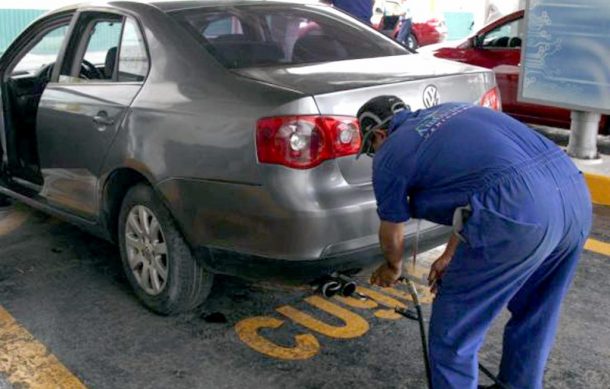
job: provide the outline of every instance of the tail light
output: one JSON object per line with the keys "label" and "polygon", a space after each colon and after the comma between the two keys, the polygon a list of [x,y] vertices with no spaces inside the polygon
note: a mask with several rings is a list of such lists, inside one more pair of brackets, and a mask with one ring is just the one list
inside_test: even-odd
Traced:
{"label": "tail light", "polygon": [[485,93],[481,98],[479,102],[480,105],[497,111],[501,111],[501,101],[499,91],[496,86]]}
{"label": "tail light", "polygon": [[256,141],[258,159],[260,163],[277,164],[298,169],[305,169],[312,168],[327,160],[343,156],[356,154],[360,148],[361,142],[359,127],[357,119],[350,117],[310,116],[284,116],[259,119],[257,124]]}

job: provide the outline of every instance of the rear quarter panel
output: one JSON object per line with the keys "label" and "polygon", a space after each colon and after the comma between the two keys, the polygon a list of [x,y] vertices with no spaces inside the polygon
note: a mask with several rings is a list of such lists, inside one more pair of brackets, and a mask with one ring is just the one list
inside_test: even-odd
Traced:
{"label": "rear quarter panel", "polygon": [[108,174],[117,167],[130,167],[142,171],[154,184],[170,177],[189,177],[251,184],[260,182],[254,140],[256,121],[262,117],[282,113],[308,112],[317,113],[317,108],[311,99],[302,99],[303,95],[299,92],[275,87],[234,75],[218,64],[192,36],[164,13],[144,4],[138,4],[138,9],[151,56],[151,66],[147,80],[133,103],[120,132],[113,143],[106,160],[104,171]]}

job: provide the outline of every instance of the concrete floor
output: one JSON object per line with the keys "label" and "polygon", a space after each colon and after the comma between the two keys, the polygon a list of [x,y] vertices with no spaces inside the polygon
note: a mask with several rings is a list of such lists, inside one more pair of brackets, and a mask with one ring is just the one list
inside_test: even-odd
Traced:
{"label": "concrete floor", "polygon": [[[424,376],[417,325],[404,319],[392,320],[375,317],[375,310],[354,308],[337,301],[332,304],[347,309],[365,321],[368,326],[350,339],[340,339],[340,331],[327,336],[293,322],[276,311],[277,307],[288,305],[332,325],[341,326],[341,321],[303,301],[312,292],[307,289],[279,289],[264,285],[253,285],[234,279],[220,277],[206,305],[192,314],[169,318],[156,316],[142,307],[131,292],[121,272],[116,248],[73,227],[22,206],[18,205],[0,211],[0,306],[14,319],[19,330],[31,334],[32,340],[43,344],[42,353],[48,357],[50,352],[68,373],[90,388],[331,388],[337,387],[380,388],[424,388]],[[610,257],[592,252],[586,252],[565,305],[557,342],[548,365],[545,388],[610,388],[610,282]],[[245,319],[261,316],[284,323],[279,329],[262,329],[260,335],[276,344],[293,347],[295,334],[311,334],[319,343],[313,357],[302,360],[288,360],[269,357],[247,346],[239,337],[235,327]],[[12,357],[0,356],[0,389],[34,386],[27,378],[28,374],[36,375],[40,368],[28,365],[29,354],[12,347]],[[501,329],[508,317],[505,313],[495,324],[479,357],[494,371],[501,354]],[[604,242],[610,242],[610,208],[595,209],[595,229],[591,237]],[[5,333],[3,339],[0,324],[0,343],[14,341]]]}

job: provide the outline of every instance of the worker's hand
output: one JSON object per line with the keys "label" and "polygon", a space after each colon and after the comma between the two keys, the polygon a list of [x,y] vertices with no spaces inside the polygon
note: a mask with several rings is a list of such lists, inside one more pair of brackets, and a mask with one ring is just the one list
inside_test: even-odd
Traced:
{"label": "worker's hand", "polygon": [[370,281],[371,284],[376,285],[383,287],[389,287],[395,285],[400,277],[402,273],[402,264],[397,265],[399,266],[394,266],[387,263],[383,263],[372,275]]}
{"label": "worker's hand", "polygon": [[447,267],[452,259],[452,256],[444,253],[432,264],[430,272],[428,278],[428,282],[432,293],[436,293],[438,288],[439,281],[440,281]]}

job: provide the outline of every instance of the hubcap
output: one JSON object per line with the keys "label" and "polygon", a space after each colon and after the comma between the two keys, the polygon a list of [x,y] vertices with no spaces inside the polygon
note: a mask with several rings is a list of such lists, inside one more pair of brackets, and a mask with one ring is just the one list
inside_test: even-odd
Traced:
{"label": "hubcap", "polygon": [[128,263],[133,275],[141,288],[149,295],[157,295],[163,291],[166,286],[168,277],[168,259],[167,247],[164,235],[160,225],[156,217],[151,210],[146,207],[139,205],[132,208],[129,213],[126,223],[125,234],[125,239]]}

